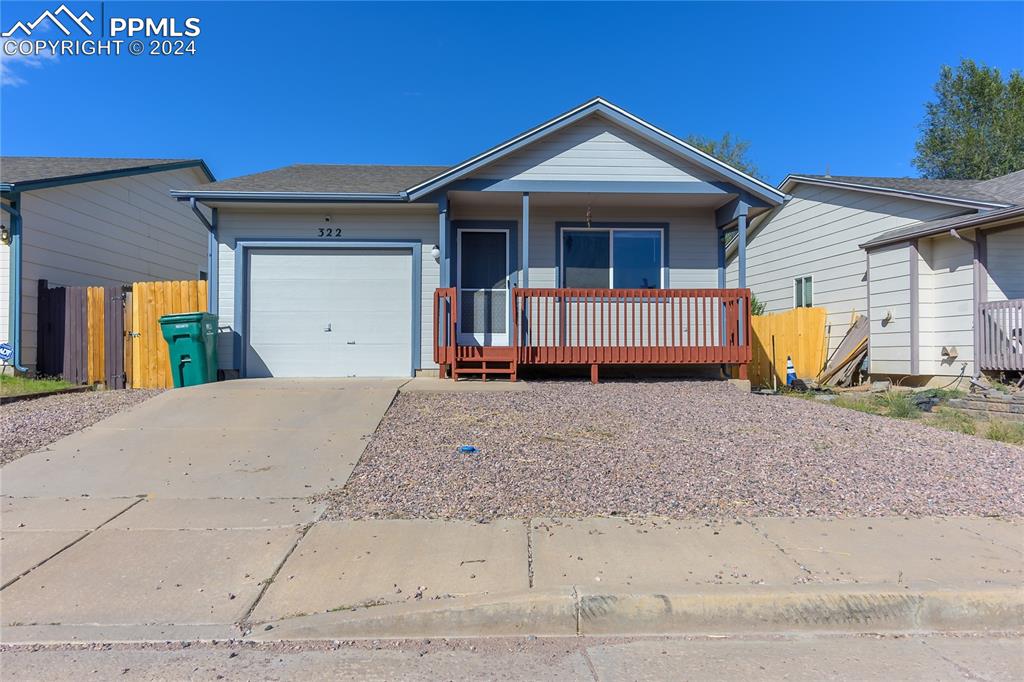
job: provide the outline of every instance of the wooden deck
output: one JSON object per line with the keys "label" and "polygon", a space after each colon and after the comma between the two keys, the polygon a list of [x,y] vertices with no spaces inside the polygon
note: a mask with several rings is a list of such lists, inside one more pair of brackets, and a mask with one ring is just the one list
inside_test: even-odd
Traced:
{"label": "wooden deck", "polygon": [[455,288],[436,289],[434,297],[434,359],[444,376],[454,378],[473,375],[486,379],[500,376],[515,381],[519,365],[589,365],[592,381],[596,382],[601,365],[678,365],[719,364],[736,365],[742,378],[751,359],[750,294],[748,289],[614,289],[520,288],[512,289],[512,324],[510,346],[480,346],[457,344],[458,303]]}

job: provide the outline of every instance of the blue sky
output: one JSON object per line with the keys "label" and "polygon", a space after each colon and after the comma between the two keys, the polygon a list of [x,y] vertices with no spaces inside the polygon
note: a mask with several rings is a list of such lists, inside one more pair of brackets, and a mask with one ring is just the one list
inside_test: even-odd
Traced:
{"label": "blue sky", "polygon": [[[13,155],[204,157],[220,179],[297,162],[427,164],[453,164],[598,94],[675,134],[718,136],[727,130],[751,142],[751,158],[773,184],[792,172],[866,175],[916,175],[911,162],[918,127],[941,65],[969,57],[1007,71],[1024,67],[1024,3],[923,3],[471,4],[374,4],[243,2],[214,3],[106,2],[105,16],[199,16],[202,28],[195,56],[66,57],[35,61],[4,58],[0,105],[0,154]],[[5,2],[0,7],[2,30],[61,4]],[[100,3],[67,1],[70,9],[100,14]]]}

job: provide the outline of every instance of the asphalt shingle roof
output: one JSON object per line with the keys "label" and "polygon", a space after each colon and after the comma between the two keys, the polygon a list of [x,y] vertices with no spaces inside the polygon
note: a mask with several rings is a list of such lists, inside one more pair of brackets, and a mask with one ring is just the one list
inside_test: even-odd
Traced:
{"label": "asphalt shingle roof", "polygon": [[198,191],[255,192],[336,193],[374,194],[396,194],[435,176],[447,169],[447,166],[348,165],[316,164],[295,164],[280,168],[206,184],[191,189]]}
{"label": "asphalt shingle roof", "polygon": [[1002,199],[998,193],[1001,188],[997,185],[986,185],[1002,178],[998,178],[988,181],[964,180],[942,180],[919,178],[904,178],[853,176],[793,174],[797,177],[801,177],[881,188],[920,193],[967,200],[1000,203],[1012,203]]}
{"label": "asphalt shingle roof", "polygon": [[140,169],[172,164],[191,163],[202,164],[201,159],[111,158],[1,156],[0,161],[0,182],[13,185],[24,183],[63,179],[103,173]]}

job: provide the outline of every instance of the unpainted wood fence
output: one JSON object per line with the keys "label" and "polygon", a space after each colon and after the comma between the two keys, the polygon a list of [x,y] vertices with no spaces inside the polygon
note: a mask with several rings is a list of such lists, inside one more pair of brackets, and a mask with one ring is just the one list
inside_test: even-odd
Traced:
{"label": "unpainted wood fence", "polygon": [[825,364],[827,350],[826,327],[827,311],[823,308],[797,308],[785,312],[752,316],[752,359],[748,369],[748,375],[753,385],[771,387],[773,369],[778,385],[785,385],[787,364],[787,357],[791,357],[798,377],[808,379],[818,376]]}
{"label": "unpainted wood fence", "polygon": [[207,281],[138,282],[122,287],[49,287],[47,280],[40,280],[38,293],[37,374],[59,377],[76,384],[104,383],[108,388],[171,388],[174,380],[170,374],[168,350],[160,329],[159,318],[167,314],[207,311]]}

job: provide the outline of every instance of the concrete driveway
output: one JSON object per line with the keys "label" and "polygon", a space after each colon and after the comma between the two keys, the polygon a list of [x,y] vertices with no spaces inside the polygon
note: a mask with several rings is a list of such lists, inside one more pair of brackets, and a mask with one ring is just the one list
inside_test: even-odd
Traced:
{"label": "concrete driveway", "polygon": [[131,410],[121,413],[5,466],[0,475],[0,491],[4,496],[25,497],[87,496],[109,498],[149,495],[177,498],[206,498],[303,497],[344,483],[403,380],[293,380],[272,379],[225,382],[167,392]]}

